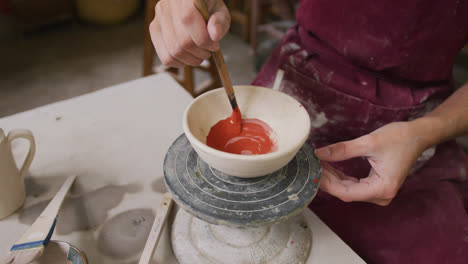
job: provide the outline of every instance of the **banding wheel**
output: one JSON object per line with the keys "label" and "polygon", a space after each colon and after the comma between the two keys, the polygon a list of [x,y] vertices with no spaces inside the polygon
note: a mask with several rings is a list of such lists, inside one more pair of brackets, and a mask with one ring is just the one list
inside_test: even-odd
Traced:
{"label": "banding wheel", "polygon": [[[176,202],[183,210],[179,211],[173,224],[172,235],[173,248],[180,263],[305,263],[311,244],[311,234],[302,215],[298,215],[312,200],[318,189],[320,177],[320,163],[313,153],[313,147],[306,142],[293,159],[283,168],[271,174],[255,178],[240,178],[227,175],[216,170],[200,159],[184,135],[180,135],[167,152],[164,163],[164,178],[169,191]],[[217,259],[224,254],[226,258]]]}

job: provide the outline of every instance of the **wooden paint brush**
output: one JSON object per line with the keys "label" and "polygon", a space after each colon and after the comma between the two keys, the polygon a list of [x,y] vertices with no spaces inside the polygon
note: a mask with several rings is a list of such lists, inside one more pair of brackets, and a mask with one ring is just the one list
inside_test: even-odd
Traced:
{"label": "wooden paint brush", "polygon": [[[231,106],[234,111],[239,111],[234,91],[228,71],[220,48],[218,50],[212,53],[213,60],[214,60],[219,74],[225,90],[230,102]],[[209,11],[204,0],[194,0],[195,5],[202,15],[207,24],[210,17]]]}
{"label": "wooden paint brush", "polygon": [[32,225],[11,248],[9,254],[3,264],[23,264],[28,263],[40,257],[48,243],[53,233],[56,223],[59,210],[68,192],[76,177],[75,175],[68,177],[55,196],[45,209]]}

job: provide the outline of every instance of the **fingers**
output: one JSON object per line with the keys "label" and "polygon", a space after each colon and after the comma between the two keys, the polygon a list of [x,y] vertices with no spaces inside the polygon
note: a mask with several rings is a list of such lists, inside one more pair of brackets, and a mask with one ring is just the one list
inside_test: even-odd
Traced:
{"label": "fingers", "polygon": [[[170,9],[175,8],[171,5],[167,5],[167,11],[163,5],[156,5],[156,15],[159,19],[160,27],[162,35],[162,39],[164,42],[166,50],[170,54],[171,58],[167,61],[163,61],[164,64],[168,66],[174,66],[169,64],[176,60],[184,64],[191,65],[195,66],[200,64],[203,60],[197,57],[196,57],[186,50],[184,50],[188,47],[183,46],[188,44],[188,42],[182,44],[177,34],[173,23],[172,12],[174,12]],[[177,33],[181,36],[185,33]]]}
{"label": "fingers", "polygon": [[167,66],[176,67],[182,67],[185,65],[184,64],[173,57],[171,55],[168,50],[162,37],[161,29],[158,20],[155,19],[155,20],[151,22],[150,26],[151,38],[157,54],[163,64]]}
{"label": "fingers", "polygon": [[322,168],[322,175],[321,188],[325,191],[338,198],[345,202],[358,201],[369,201],[374,199],[378,194],[377,190],[374,186],[370,186],[367,182],[355,181],[347,179],[342,177],[341,172],[334,169],[326,168]]}
{"label": "fingers", "polygon": [[227,32],[228,32],[230,25],[230,17],[229,12],[226,6],[219,1],[217,1],[217,5],[215,7],[215,11],[210,18],[207,24],[209,35],[212,40],[216,42],[217,42],[222,39]]}
{"label": "fingers", "polygon": [[185,31],[189,34],[194,44],[200,48],[208,52],[210,51],[213,52],[219,49],[219,40],[213,41],[210,37],[208,32],[207,25],[202,16],[198,11],[194,5],[193,1],[182,1],[182,7],[183,13],[181,19],[178,20],[183,27],[185,27]]}
{"label": "fingers", "polygon": [[322,162],[322,169],[333,172],[337,177],[344,181],[348,181],[358,183],[359,181],[360,180],[354,177],[350,176],[349,176],[342,172],[332,167],[329,163],[325,162]]}
{"label": "fingers", "polygon": [[207,1],[212,14],[207,24],[191,0],[160,0],[155,8],[155,18],[150,26],[150,32],[153,43],[157,53],[163,64],[167,66],[178,67],[185,65],[190,65],[194,66],[199,65],[215,51],[219,49],[219,40],[225,35],[229,28],[230,22],[230,15],[223,1],[219,0],[209,0]]}
{"label": "fingers", "polygon": [[197,65],[198,65],[204,60],[211,56],[210,50],[206,50],[198,46],[197,45],[192,38],[191,34],[186,31],[184,26],[181,21],[177,19],[173,19],[174,30],[175,34],[175,40],[180,46],[183,51],[191,55],[196,58],[200,61]]}
{"label": "fingers", "polygon": [[328,164],[324,163],[322,167],[322,178],[320,188],[325,191],[345,202],[359,201],[366,202],[370,202],[378,205],[385,206],[389,204],[396,195],[398,187],[383,183],[375,173],[376,172],[372,170],[367,178],[359,179],[349,176],[335,169]]}
{"label": "fingers", "polygon": [[340,161],[345,160],[356,157],[366,156],[373,145],[372,139],[370,135],[365,135],[354,140],[341,142],[317,149],[315,153],[319,159],[326,161]]}

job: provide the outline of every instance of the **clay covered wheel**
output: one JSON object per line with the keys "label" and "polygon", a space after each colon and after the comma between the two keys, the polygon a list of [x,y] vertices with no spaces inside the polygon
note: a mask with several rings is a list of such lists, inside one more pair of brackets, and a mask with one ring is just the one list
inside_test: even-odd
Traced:
{"label": "clay covered wheel", "polygon": [[164,163],[164,177],[167,188],[175,202],[189,213],[212,224],[219,224],[234,227],[257,227],[263,225],[269,225],[286,219],[300,213],[311,201],[318,190],[321,174],[320,163],[313,153],[313,148],[308,142],[303,145],[291,162],[281,169],[268,175],[254,178],[241,178],[228,175],[213,168],[201,159],[191,145],[185,135],[181,135],[174,142],[167,152]]}
{"label": "clay covered wheel", "polygon": [[174,252],[180,264],[267,264],[291,264],[306,263],[310,250],[312,244],[310,231],[307,226],[308,225],[302,214],[291,218],[287,221],[267,226],[248,228],[233,228],[221,225],[212,225],[195,217],[180,209],[172,226],[171,240]]}

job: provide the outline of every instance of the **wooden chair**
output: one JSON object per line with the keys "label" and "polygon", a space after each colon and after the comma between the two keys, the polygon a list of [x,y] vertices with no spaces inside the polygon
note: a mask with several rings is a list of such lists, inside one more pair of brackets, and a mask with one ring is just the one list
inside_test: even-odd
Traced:
{"label": "wooden chair", "polygon": [[264,32],[276,39],[280,39],[284,35],[283,31],[277,29],[274,23],[261,24],[264,17],[268,14],[273,14],[279,17],[283,20],[287,19],[292,20],[294,19],[294,6],[295,0],[229,0],[228,6],[231,16],[231,21],[240,25],[242,29],[242,35],[245,41],[249,42],[252,54],[256,52],[257,44],[257,37],[258,33]]}
{"label": "wooden chair", "polygon": [[227,6],[229,10],[231,17],[231,23],[235,23],[240,25],[242,30],[242,34],[244,41],[248,42],[250,38],[250,30],[251,22],[250,24],[251,10],[251,2],[256,0],[229,0]]}
{"label": "wooden chair", "polygon": [[[174,68],[161,66],[155,72],[153,69],[153,65],[155,53],[154,47],[152,43],[149,31],[149,25],[154,18],[155,14],[155,6],[159,0],[146,0],[145,13],[145,32],[144,43],[143,66],[143,76],[147,76],[159,72],[164,71],[168,72],[194,97],[195,97],[214,88],[223,87],[213,60],[210,57],[208,65],[198,66],[195,67],[191,66],[184,66],[182,74],[178,68]],[[194,70],[200,70],[209,73],[210,78],[208,80],[197,87],[195,87],[194,76]]]}

